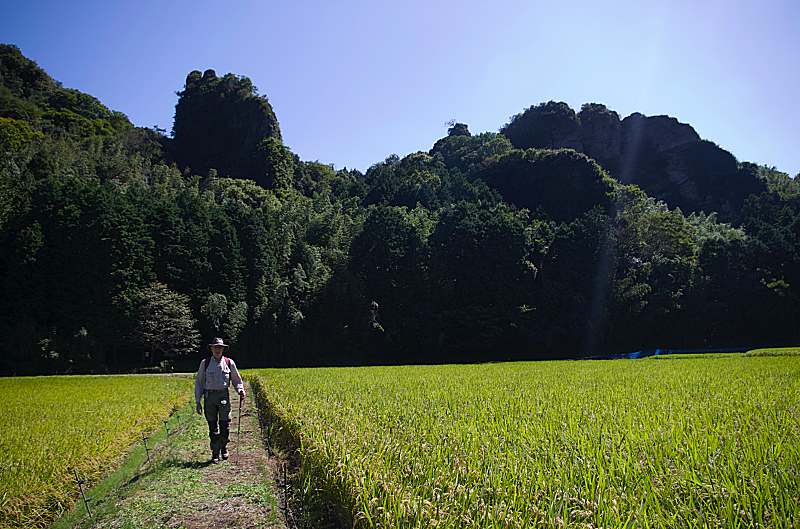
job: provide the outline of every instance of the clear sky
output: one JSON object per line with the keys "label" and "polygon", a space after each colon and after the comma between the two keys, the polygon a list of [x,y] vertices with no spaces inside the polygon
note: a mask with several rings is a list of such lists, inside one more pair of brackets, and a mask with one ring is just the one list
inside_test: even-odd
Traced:
{"label": "clear sky", "polygon": [[471,132],[496,131],[512,116],[531,105],[550,100],[565,101],[577,111],[584,102],[604,103],[623,117],[637,110],[647,115],[668,114],[694,126],[699,134],[733,153],[739,160],[774,165],[794,176],[800,169],[800,1],[677,0],[620,2],[524,1],[235,1],[0,1],[0,42],[13,43],[65,86],[88,92],[113,109],[126,113],[136,125],[171,128],[175,102],[188,72],[194,69],[247,75],[270,100],[279,119],[285,143],[303,158],[362,170],[390,155],[425,150],[446,133],[446,121],[453,119],[469,124]]}

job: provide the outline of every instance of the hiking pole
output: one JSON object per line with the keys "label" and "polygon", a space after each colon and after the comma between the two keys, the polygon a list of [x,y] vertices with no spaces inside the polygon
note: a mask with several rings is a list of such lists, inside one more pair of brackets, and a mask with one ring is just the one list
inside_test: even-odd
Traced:
{"label": "hiking pole", "polygon": [[236,464],[239,465],[240,449],[240,443],[241,421],[241,413],[243,400],[240,395],[239,402],[238,412],[237,431],[237,435],[236,458]]}

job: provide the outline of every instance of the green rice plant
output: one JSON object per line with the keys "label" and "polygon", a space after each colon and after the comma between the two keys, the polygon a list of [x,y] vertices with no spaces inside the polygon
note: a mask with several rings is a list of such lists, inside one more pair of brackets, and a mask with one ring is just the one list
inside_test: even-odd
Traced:
{"label": "green rice plant", "polygon": [[645,360],[660,360],[691,359],[727,358],[733,358],[741,356],[745,353],[742,352],[729,352],[725,353],[693,353],[663,354],[646,357]]}
{"label": "green rice plant", "polygon": [[302,460],[299,484],[310,495],[322,495],[342,506],[357,527],[403,528],[648,527],[798,527],[800,514],[800,359],[793,357],[755,358],[741,356],[661,362],[639,361],[572,361],[476,365],[260,370],[249,372],[260,403],[297,442]]}
{"label": "green rice plant", "polygon": [[189,377],[139,376],[61,376],[51,377],[0,378],[0,394],[4,396],[5,411],[0,418],[0,454],[4,455],[0,461],[0,527],[45,527],[56,517],[72,506],[79,497],[73,469],[77,469],[80,476],[89,487],[117,464],[132,444],[161,425],[161,421],[189,398],[191,391]]}
{"label": "green rice plant", "polygon": [[756,349],[747,351],[746,356],[795,356],[800,355],[800,347],[787,347],[785,348],[768,348]]}

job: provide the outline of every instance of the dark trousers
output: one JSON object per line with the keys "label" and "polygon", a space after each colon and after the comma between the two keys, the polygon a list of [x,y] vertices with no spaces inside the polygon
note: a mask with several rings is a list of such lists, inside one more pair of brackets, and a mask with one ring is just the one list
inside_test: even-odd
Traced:
{"label": "dark trousers", "polygon": [[204,397],[204,413],[208,423],[209,429],[210,445],[213,455],[216,456],[221,452],[225,452],[229,437],[229,428],[231,405],[228,390],[206,390]]}

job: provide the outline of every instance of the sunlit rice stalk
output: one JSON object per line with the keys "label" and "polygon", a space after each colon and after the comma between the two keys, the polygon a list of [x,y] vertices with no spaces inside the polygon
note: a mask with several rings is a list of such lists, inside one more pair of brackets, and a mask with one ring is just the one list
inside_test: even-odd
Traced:
{"label": "sunlit rice stalk", "polygon": [[0,462],[0,527],[45,527],[79,498],[72,469],[76,467],[89,486],[111,468],[143,432],[150,432],[162,425],[160,421],[189,398],[190,382],[188,378],[152,376],[81,377],[33,377],[0,379],[0,391],[4,396],[6,407],[1,420],[0,453],[4,454]]}
{"label": "sunlit rice stalk", "polygon": [[793,357],[737,357],[664,361],[545,362],[482,365],[264,370],[250,372],[263,398],[300,441],[309,490],[316,487],[344,504],[361,527],[719,527],[788,526],[800,522],[800,391],[800,359]]}

